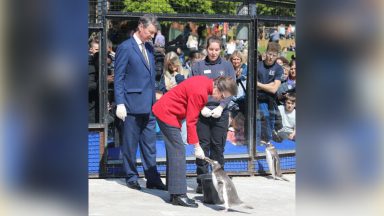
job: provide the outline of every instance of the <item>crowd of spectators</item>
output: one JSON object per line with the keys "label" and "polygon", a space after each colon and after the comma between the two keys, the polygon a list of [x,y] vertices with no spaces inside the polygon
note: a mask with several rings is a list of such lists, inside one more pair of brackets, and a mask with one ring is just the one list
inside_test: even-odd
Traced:
{"label": "crowd of spectators", "polygon": [[[231,26],[221,25],[200,25],[190,22],[182,26],[174,22],[166,35],[160,28],[152,42],[154,49],[154,56],[156,64],[156,73],[157,99],[183,80],[190,77],[192,65],[205,59],[207,55],[206,46],[206,37],[214,35],[223,39],[221,56],[230,62],[235,70],[238,89],[238,95],[234,96],[229,106],[230,113],[227,139],[235,145],[246,144],[245,135],[247,93],[248,59],[248,41],[243,39],[237,39],[235,35],[226,34]],[[277,116],[272,128],[272,138],[265,140],[266,135],[261,135],[261,141],[268,142],[272,140],[280,142],[284,139],[295,140],[295,124],[296,60],[295,56],[287,57],[287,51],[295,51],[295,44],[294,40],[288,45],[278,51],[274,64],[282,68],[282,76],[276,79],[280,81],[276,91],[273,95]],[[115,51],[121,37],[114,33],[118,30],[111,28],[107,43],[107,65],[108,99],[107,103],[108,113],[107,120],[111,131],[110,136],[114,137],[115,142],[119,144],[119,132],[121,123],[115,116],[115,107],[113,89],[114,71]],[[91,35],[89,43],[89,123],[99,123],[99,71],[99,40],[97,36]],[[270,28],[271,32],[267,35],[264,28],[258,31],[270,41],[278,44],[282,39],[295,39],[295,25],[286,26],[282,24],[275,28]],[[264,61],[267,57],[267,52],[259,53],[257,61]],[[258,121],[264,121],[269,115],[260,117]],[[126,39],[132,35],[132,31],[127,31]],[[265,127],[261,126],[260,132],[265,133]]]}

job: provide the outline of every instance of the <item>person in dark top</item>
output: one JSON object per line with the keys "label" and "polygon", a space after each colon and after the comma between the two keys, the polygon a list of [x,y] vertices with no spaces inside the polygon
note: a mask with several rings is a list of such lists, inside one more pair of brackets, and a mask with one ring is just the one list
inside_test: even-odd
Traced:
{"label": "person in dark top", "polygon": [[97,58],[98,60],[99,45],[98,41],[91,41],[89,45],[88,60],[88,105],[89,109],[88,113],[89,113],[88,123],[98,123],[99,121],[99,98],[98,89],[99,81],[98,83],[99,78],[98,73],[98,63]]}
{"label": "person in dark top", "polygon": [[269,42],[266,53],[266,60],[257,62],[257,105],[256,128],[256,141],[259,146],[261,141],[267,143],[272,140],[272,134],[275,129],[275,120],[280,117],[276,102],[276,93],[281,83],[283,69],[280,65],[276,63],[276,60],[280,51],[280,45],[274,42]]}
{"label": "person in dark top", "polygon": [[[200,144],[205,154],[210,158],[217,161],[224,167],[224,148],[225,146],[229,120],[229,116],[228,105],[233,97],[229,97],[224,100],[219,101],[212,97],[209,97],[207,103],[201,112],[197,126],[197,130]],[[192,67],[192,76],[203,75],[213,79],[221,76],[230,77],[235,81],[236,80],[234,68],[231,63],[220,56],[222,42],[220,38],[216,36],[213,36],[207,39],[207,50],[208,54],[205,60],[195,63]],[[205,174],[208,173],[208,163],[205,161],[200,159],[196,159],[197,171],[197,175]],[[202,193],[202,187],[200,178],[197,179],[198,186],[196,190],[197,193]]]}

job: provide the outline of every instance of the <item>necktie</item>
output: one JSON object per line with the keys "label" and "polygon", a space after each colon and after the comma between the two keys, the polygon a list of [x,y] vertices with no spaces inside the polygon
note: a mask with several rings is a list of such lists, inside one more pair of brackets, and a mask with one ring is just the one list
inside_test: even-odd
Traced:
{"label": "necktie", "polygon": [[146,51],[144,43],[142,43],[141,46],[142,50],[141,48],[141,51],[148,66],[149,66],[149,62],[148,58],[146,54]]}

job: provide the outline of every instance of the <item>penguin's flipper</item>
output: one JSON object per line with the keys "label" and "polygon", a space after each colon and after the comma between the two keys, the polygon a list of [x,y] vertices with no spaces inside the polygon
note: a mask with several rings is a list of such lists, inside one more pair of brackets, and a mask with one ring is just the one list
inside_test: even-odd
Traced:
{"label": "penguin's flipper", "polygon": [[280,165],[280,158],[278,153],[276,149],[273,149],[273,155],[272,153],[273,162],[274,172],[275,176],[273,177],[276,177],[281,180],[282,180],[282,173]]}
{"label": "penguin's flipper", "polygon": [[222,195],[225,208],[226,213],[228,211],[230,207],[230,203],[228,191],[227,191],[228,189],[224,183],[223,185],[222,189],[223,187]]}
{"label": "penguin's flipper", "polygon": [[223,195],[224,193],[224,183],[222,179],[221,178],[217,178],[217,188],[216,188],[219,198],[221,202],[225,202],[225,199]]}
{"label": "penguin's flipper", "polygon": [[265,150],[266,155],[266,159],[269,170],[273,178],[275,178],[275,168],[274,164],[273,153],[269,147],[268,146]]}

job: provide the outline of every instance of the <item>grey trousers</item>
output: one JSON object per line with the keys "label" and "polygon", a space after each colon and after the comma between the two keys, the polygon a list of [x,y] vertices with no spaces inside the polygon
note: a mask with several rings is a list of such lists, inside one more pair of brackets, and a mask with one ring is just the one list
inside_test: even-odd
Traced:
{"label": "grey trousers", "polygon": [[182,139],[181,132],[180,128],[173,127],[165,123],[158,119],[157,120],[158,124],[162,133],[163,133],[165,143],[166,151],[166,159],[167,163],[166,172],[166,182],[168,189],[169,194],[186,194],[187,190],[186,171],[186,154],[185,145]]}

